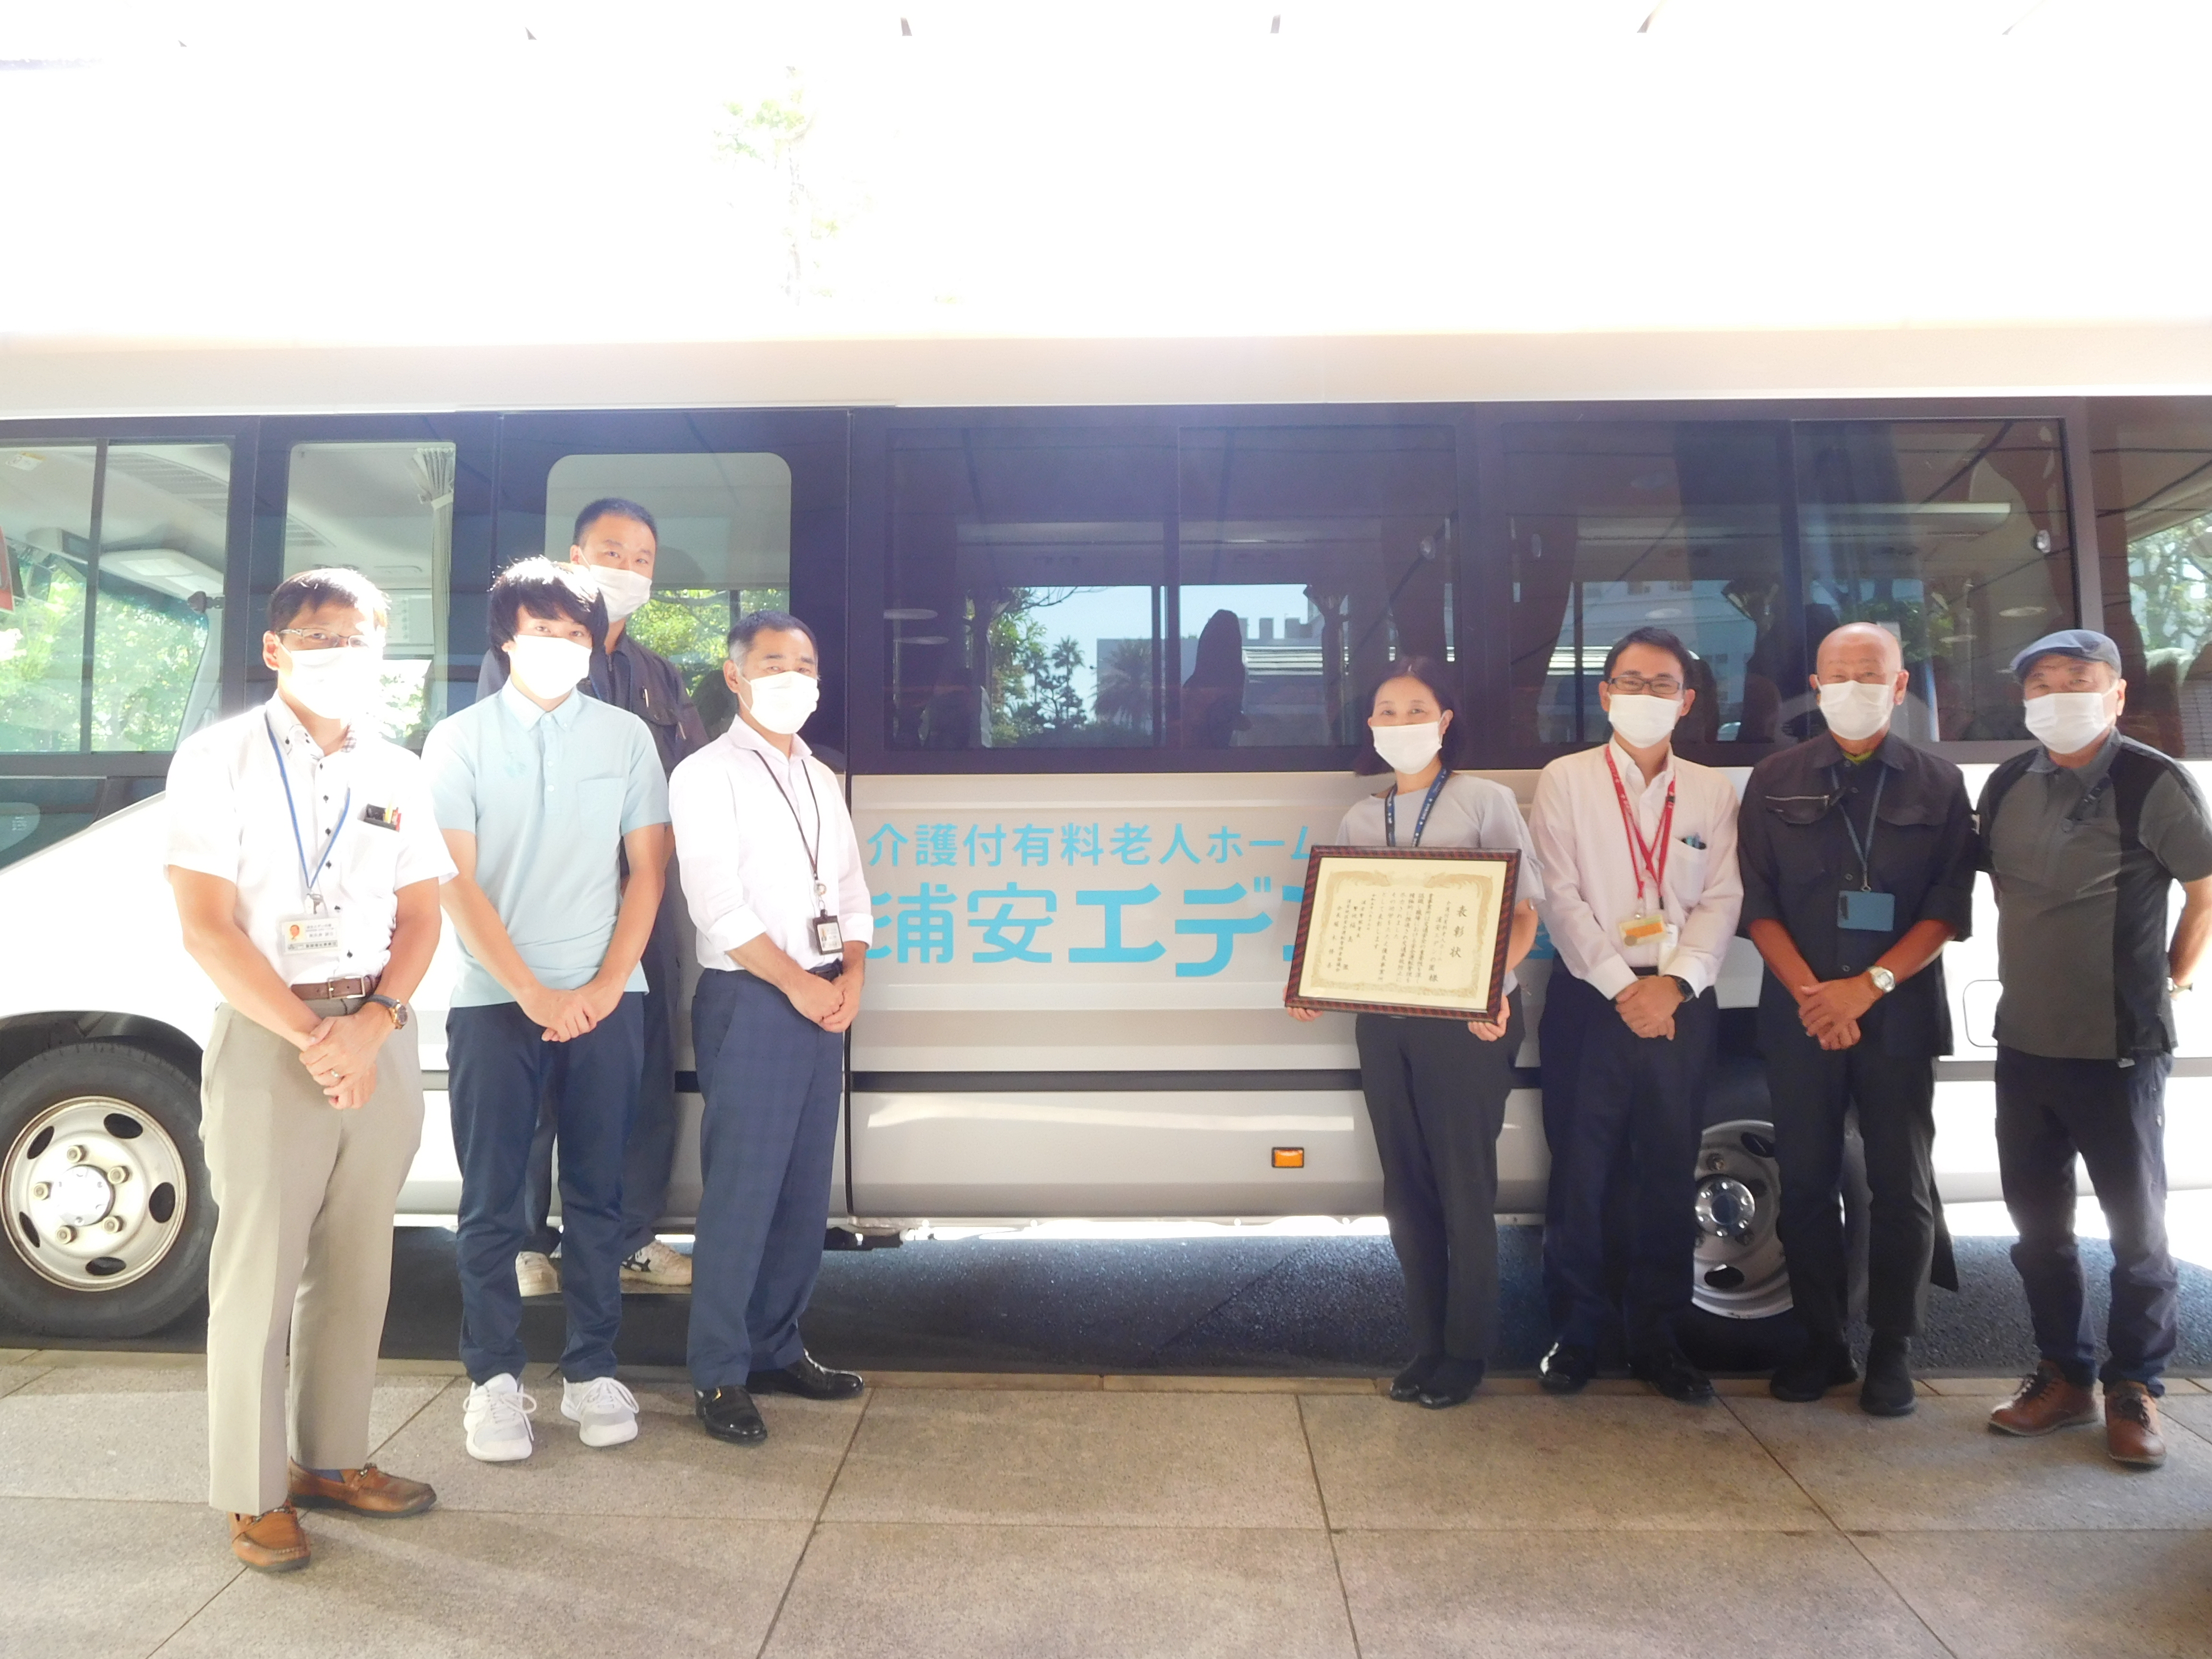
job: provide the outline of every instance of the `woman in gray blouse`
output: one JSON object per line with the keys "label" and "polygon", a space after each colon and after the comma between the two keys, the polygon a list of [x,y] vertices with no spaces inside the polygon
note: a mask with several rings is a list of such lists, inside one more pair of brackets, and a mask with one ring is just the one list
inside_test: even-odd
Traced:
{"label": "woman in gray blouse", "polygon": [[[1504,786],[1449,768],[1455,707],[1449,678],[1431,659],[1406,659],[1376,690],[1369,721],[1370,744],[1354,769],[1363,775],[1392,774],[1389,787],[1352,805],[1337,833],[1336,844],[1363,847],[1419,846],[1518,850],[1522,860],[1507,954],[1506,1017],[1498,1023],[1363,1013],[1356,1017],[1363,1087],[1383,1171],[1385,1210],[1404,1279],[1407,1319],[1417,1343],[1414,1361],[1393,1381],[1391,1397],[1437,1409],[1462,1403],[1480,1382],[1494,1334],[1497,1301],[1496,1147],[1523,1029],[1521,997],[1511,973],[1534,943],[1541,879],[1518,803]],[[1314,1010],[1291,1010],[1294,1018],[1312,1020]]]}

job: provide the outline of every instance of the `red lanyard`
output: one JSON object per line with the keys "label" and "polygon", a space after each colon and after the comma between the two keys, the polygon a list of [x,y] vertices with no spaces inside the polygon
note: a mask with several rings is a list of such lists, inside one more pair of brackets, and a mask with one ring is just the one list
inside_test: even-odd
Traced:
{"label": "red lanyard", "polygon": [[1642,902],[1644,872],[1650,874],[1656,902],[1664,906],[1663,878],[1671,839],[1671,826],[1675,804],[1675,783],[1671,775],[1656,836],[1658,861],[1654,864],[1652,846],[1644,840],[1630,805],[1609,742],[1604,752],[1621,815],[1632,848],[1632,872],[1637,882],[1638,903]]}

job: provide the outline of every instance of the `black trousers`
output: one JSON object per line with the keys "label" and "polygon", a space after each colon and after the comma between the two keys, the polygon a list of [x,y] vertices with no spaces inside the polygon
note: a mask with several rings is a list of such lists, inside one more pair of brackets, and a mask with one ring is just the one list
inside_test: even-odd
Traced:
{"label": "black trousers", "polygon": [[[681,981],[681,957],[672,907],[684,902],[672,882],[641,963],[648,985],[644,996],[644,1060],[636,1110],[624,1152],[622,1256],[634,1255],[653,1239],[665,1207],[675,1150],[678,1115],[674,1083],[672,1012]],[[550,1096],[543,1103],[531,1145],[526,1181],[526,1210],[531,1231],[524,1248],[548,1254],[561,1247],[562,1231],[550,1223],[556,1123],[556,1103]]]}
{"label": "black trousers", "polygon": [[2160,1376],[2178,1342],[2178,1277],[2168,1248],[2165,1216],[2164,1098],[2171,1055],[2143,1053],[2129,1066],[2115,1061],[2044,1057],[2000,1046],[1996,1066],[1996,1139],[2003,1196],[2020,1236],[2010,1254],[2023,1282],[2039,1353],[2085,1388],[2091,1381],[2096,1352],[2075,1232],[2076,1154],[2085,1164],[2108,1225],[2113,1261],[2104,1382],[2135,1380],[2161,1394]]}
{"label": "black trousers", "polygon": [[1842,1186],[1846,1113],[1856,1104],[1871,1199],[1869,1215],[1868,1320],[1875,1333],[1908,1337],[1920,1334],[1942,1222],[1932,1164],[1935,1060],[1891,1056],[1871,1035],[1846,1050],[1826,1051],[1796,1024],[1794,1009],[1759,1021],[1760,1044],[1766,1063],[1782,1188],[1778,1227],[1797,1316],[1813,1343],[1841,1344],[1850,1312]]}
{"label": "black trousers", "polygon": [[1518,991],[1510,995],[1508,1032],[1496,1042],[1484,1042],[1459,1020],[1367,1014],[1358,1016],[1356,1027],[1363,1086],[1383,1174],[1383,1206],[1403,1278],[1407,1317],[1419,1354],[1486,1363],[1495,1335],[1498,1293],[1496,1147],[1524,1029]]}
{"label": "black trousers", "polygon": [[1679,1006],[1674,1039],[1636,1037],[1608,1000],[1555,963],[1539,1030],[1544,1065],[1544,1124],[1552,1158],[1543,1253],[1545,1285],[1557,1340],[1595,1348],[1614,1315],[1607,1282],[1605,1224],[1608,1178],[1625,1152],[1630,1215],[1624,1311],[1632,1353],[1673,1346],[1676,1318],[1691,1303],[1694,1253],[1695,1161],[1717,1034],[1717,1003],[1711,989]]}

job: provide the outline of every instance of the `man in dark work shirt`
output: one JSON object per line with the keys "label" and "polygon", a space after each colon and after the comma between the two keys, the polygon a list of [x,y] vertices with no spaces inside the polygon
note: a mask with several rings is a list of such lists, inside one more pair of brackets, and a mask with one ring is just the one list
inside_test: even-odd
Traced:
{"label": "man in dark work shirt", "polygon": [[[676,666],[629,635],[627,620],[649,596],[657,551],[657,527],[648,509],[621,498],[604,498],[585,507],[575,523],[569,562],[591,569],[607,599],[611,622],[605,651],[594,650],[586,689],[593,697],[639,716],[653,736],[665,775],[708,739]],[[672,1000],[679,994],[682,956],[678,926],[684,907],[675,866],[671,862],[660,911],[641,964],[648,983],[645,1007],[645,1062],[635,1122],[626,1146],[622,1280],[630,1289],[684,1290],[690,1282],[690,1260],[657,1238],[653,1226],[664,1206],[673,1158],[677,1123],[672,1022]],[[557,1293],[560,1284],[550,1256],[560,1238],[550,1224],[554,1125],[550,1113],[542,1116],[532,1150],[526,1194],[533,1237],[517,1261],[518,1280],[525,1297]],[[507,653],[488,652],[477,682],[479,701],[495,693],[507,679]]]}
{"label": "man in dark work shirt", "polygon": [[1940,955],[1945,943],[1969,933],[1977,852],[1971,808],[1960,769],[1892,734],[1889,721],[1908,684],[1897,639],[1881,627],[1855,623],[1833,629],[1820,644],[1814,684],[1828,731],[1762,761],[1752,770],[1738,823],[1744,928],[1766,962],[1757,1024],[1767,1065],[1783,1187],[1778,1227],[1806,1348],[1774,1373],[1770,1389],[1779,1399],[1808,1401],[1856,1376],[1846,1337],[1846,1273],[1840,1188],[1846,1110],[1856,1105],[1871,1194],[1868,1308],[1872,1339],[1859,1403],[1874,1416],[1905,1416],[1915,1407],[1908,1346],[1921,1328],[1930,1273],[1956,1288],[1932,1172],[1934,1065],[1952,1046]]}

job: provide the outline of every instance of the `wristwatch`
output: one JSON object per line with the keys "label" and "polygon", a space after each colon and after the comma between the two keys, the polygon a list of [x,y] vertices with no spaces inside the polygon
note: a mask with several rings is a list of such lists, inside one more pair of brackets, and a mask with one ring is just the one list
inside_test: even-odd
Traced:
{"label": "wristwatch", "polygon": [[405,1001],[379,994],[372,994],[362,998],[363,1004],[375,1004],[386,1009],[390,1016],[394,1032],[405,1029],[411,1020],[411,1009]]}
{"label": "wristwatch", "polygon": [[1688,981],[1680,975],[1669,974],[1664,976],[1674,982],[1684,1002],[1694,1000],[1696,994]]}
{"label": "wristwatch", "polygon": [[1896,976],[1889,970],[1877,964],[1867,969],[1867,975],[1881,995],[1886,995],[1893,991],[1897,983]]}

